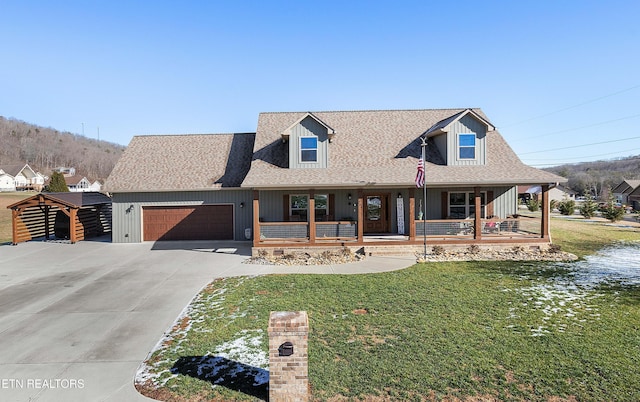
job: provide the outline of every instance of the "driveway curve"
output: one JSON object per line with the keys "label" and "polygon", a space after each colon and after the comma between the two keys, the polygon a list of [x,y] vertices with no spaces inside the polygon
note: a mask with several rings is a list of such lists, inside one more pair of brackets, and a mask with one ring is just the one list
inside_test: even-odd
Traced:
{"label": "driveway curve", "polygon": [[412,265],[416,260],[412,257],[370,257],[361,262],[337,265],[293,267],[249,264],[242,263],[250,256],[250,242],[167,242],[124,244],[113,244],[107,241],[84,241],[73,245],[53,242],[34,242],[0,246],[0,401],[152,401],[136,392],[133,382],[137,368],[195,294],[213,279],[223,277],[280,273],[358,274],[396,270]]}

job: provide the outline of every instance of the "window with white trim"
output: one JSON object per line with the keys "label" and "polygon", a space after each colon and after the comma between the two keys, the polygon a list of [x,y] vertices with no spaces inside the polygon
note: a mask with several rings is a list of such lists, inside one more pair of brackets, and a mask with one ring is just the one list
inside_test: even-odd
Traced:
{"label": "window with white trim", "polygon": [[317,162],[318,152],[318,137],[300,137],[300,162]]}
{"label": "window with white trim", "polygon": [[458,155],[459,159],[476,159],[476,135],[473,133],[469,134],[458,134]]}
{"label": "window with white trim", "polygon": [[[308,221],[308,216],[309,196],[306,194],[292,194],[290,197],[290,220]],[[316,221],[322,221],[329,213],[329,196],[326,194],[317,194],[314,196],[315,206],[315,217]]]}
{"label": "window with white trim", "polygon": [[[470,219],[475,217],[475,196],[474,192],[449,192],[448,217],[454,219]],[[480,192],[481,204],[481,218],[485,218],[486,214],[486,192]]]}

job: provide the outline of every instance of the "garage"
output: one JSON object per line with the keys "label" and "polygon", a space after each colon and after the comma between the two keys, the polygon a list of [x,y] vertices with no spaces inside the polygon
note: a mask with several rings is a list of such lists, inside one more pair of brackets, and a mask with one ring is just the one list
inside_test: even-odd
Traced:
{"label": "garage", "polygon": [[196,206],[155,206],[143,207],[143,241],[186,240],[234,240],[233,219],[233,205],[198,205]]}

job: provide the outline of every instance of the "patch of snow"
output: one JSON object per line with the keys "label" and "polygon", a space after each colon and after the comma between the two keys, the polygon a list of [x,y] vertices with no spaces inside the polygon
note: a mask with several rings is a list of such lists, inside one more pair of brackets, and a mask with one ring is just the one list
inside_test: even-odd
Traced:
{"label": "patch of snow", "polygon": [[[518,310],[523,308],[534,309],[542,313],[541,324],[531,330],[531,336],[544,336],[552,331],[565,332],[569,325],[595,321],[600,320],[600,312],[589,302],[604,295],[595,291],[597,286],[605,284],[640,285],[640,241],[631,243],[623,243],[604,249],[596,255],[590,256],[581,261],[573,263],[558,263],[553,265],[562,268],[566,275],[555,277],[529,287],[514,290],[525,297],[527,301],[516,307],[511,307],[507,319],[511,320],[519,318]],[[523,275],[519,279],[524,280],[536,280],[535,276]],[[507,325],[507,328],[517,329],[516,325]],[[542,280],[542,270],[536,274]],[[503,289],[504,293],[511,290]]]}

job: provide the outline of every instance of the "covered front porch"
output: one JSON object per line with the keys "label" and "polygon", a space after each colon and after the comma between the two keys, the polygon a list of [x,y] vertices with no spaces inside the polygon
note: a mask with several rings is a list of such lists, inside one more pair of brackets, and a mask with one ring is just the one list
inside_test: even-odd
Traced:
{"label": "covered front porch", "polygon": [[[543,185],[541,214],[522,215],[518,213],[517,198],[510,189],[495,187],[477,187],[461,189],[429,189],[430,194],[425,200],[421,190],[415,188],[336,190],[281,191],[276,195],[255,189],[253,199],[253,245],[255,250],[280,248],[392,246],[410,248],[418,248],[426,242],[429,246],[442,245],[460,246],[490,244],[502,245],[515,244],[550,244],[549,227],[549,185]],[[274,197],[282,200],[282,214],[274,213]],[[466,201],[458,202],[463,197]]]}

